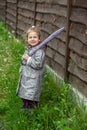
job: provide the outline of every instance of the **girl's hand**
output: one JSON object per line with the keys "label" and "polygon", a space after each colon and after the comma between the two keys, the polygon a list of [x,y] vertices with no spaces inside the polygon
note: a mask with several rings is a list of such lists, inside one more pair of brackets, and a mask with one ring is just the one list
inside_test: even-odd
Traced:
{"label": "girl's hand", "polygon": [[23,59],[28,60],[29,56],[30,55],[26,54],[23,56]]}

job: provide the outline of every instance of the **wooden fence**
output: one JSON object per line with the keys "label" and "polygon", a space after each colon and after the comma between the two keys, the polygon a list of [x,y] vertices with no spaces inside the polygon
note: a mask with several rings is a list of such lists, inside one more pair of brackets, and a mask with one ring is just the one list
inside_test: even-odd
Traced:
{"label": "wooden fence", "polygon": [[16,35],[20,36],[23,35],[26,30],[32,25],[36,25],[40,27],[42,34],[42,39],[44,39],[50,35],[53,32],[59,28],[63,27],[64,25],[65,29],[63,33],[62,33],[56,38],[49,43],[48,43],[47,47],[46,56],[46,61],[48,65],[66,81],[67,81],[74,86],[78,88],[78,90],[86,96],[87,96],[87,0],[0,0],[0,17],[8,26],[11,31],[14,30]]}

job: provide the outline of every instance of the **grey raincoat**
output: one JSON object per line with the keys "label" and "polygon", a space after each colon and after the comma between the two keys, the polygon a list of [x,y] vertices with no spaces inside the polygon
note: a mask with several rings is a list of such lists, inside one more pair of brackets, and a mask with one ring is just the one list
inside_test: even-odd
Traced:
{"label": "grey raincoat", "polygon": [[[24,66],[23,63],[20,67],[20,76],[17,88],[17,95],[22,98],[34,101],[39,101],[40,96],[42,87],[42,83],[44,71],[45,59],[45,55],[44,48],[40,48],[42,49],[37,50],[37,52],[35,52],[27,62]],[[31,50],[31,46],[30,48],[26,50],[24,54],[26,54]]]}

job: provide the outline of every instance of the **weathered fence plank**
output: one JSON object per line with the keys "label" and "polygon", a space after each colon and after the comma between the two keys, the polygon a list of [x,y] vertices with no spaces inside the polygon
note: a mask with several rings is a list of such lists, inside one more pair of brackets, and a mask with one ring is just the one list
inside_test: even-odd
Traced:
{"label": "weathered fence plank", "polygon": [[14,10],[10,8],[7,9],[7,14],[11,14],[12,16],[16,17],[16,10]]}
{"label": "weathered fence plank", "polygon": [[21,16],[30,18],[34,18],[33,17],[34,12],[33,11],[25,10],[24,10],[20,8],[18,10],[18,14]]}
{"label": "weathered fence plank", "polygon": [[54,4],[63,5],[67,5],[67,0],[37,0],[37,2],[42,3]]}
{"label": "weathered fence plank", "polygon": [[77,66],[86,71],[87,71],[87,59],[79,56],[79,55],[74,52],[71,51],[70,54],[71,59],[69,59],[73,61],[71,62],[74,62]]}
{"label": "weathered fence plank", "polygon": [[58,52],[62,55],[65,56],[65,43],[60,40],[56,38],[53,40],[49,43],[48,42],[48,47],[52,48],[53,50],[54,48],[54,51]]}
{"label": "weathered fence plank", "polygon": [[69,76],[69,80],[72,86],[74,87],[83,94],[85,94],[83,95],[87,97],[87,83],[85,83],[85,82],[81,80],[77,77],[74,75],[70,74]]}
{"label": "weathered fence plank", "polygon": [[0,0],[0,19],[1,19],[5,21],[5,14],[6,2],[5,0]]}
{"label": "weathered fence plank", "polygon": [[16,10],[16,4],[14,3],[7,3],[7,10],[9,8],[15,10]]}
{"label": "weathered fence plank", "polygon": [[78,22],[79,20],[79,23],[84,24],[87,26],[87,9],[79,8],[73,8],[72,15],[70,19],[75,22]]}
{"label": "weathered fence plank", "polygon": [[85,25],[78,23],[72,23],[71,29],[70,32],[70,36],[71,36],[83,43],[85,45],[87,45],[87,38],[86,29],[87,31],[86,25]]}
{"label": "weathered fence plank", "polygon": [[64,7],[57,5],[51,5],[51,8],[49,4],[49,7],[48,4],[42,5],[44,4],[37,4],[37,8],[36,11],[40,13],[44,13],[48,14],[46,13],[52,14],[56,14],[57,15],[66,17],[66,11],[67,11],[66,7]]}
{"label": "weathered fence plank", "polygon": [[7,2],[12,3],[16,3],[18,1],[16,0],[7,0]]}
{"label": "weathered fence plank", "polygon": [[74,0],[73,2],[73,6],[85,8],[87,8],[87,0]]}
{"label": "weathered fence plank", "polygon": [[64,69],[61,65],[57,63],[52,59],[50,57],[46,56],[46,62],[55,72],[59,74],[59,76],[64,78]]}
{"label": "weathered fence plank", "polygon": [[6,19],[6,24],[7,24],[10,30],[10,31],[14,31],[15,29],[15,23],[14,23],[8,19],[7,21]]}
{"label": "weathered fence plank", "polygon": [[70,41],[69,47],[72,51],[76,52],[79,56],[86,58],[87,58],[87,45],[85,45],[81,42],[75,39],[71,38]]}
{"label": "weathered fence plank", "polygon": [[68,71],[79,78],[81,80],[87,83],[87,72],[80,68],[72,61],[69,63],[69,66]]}
{"label": "weathered fence plank", "polygon": [[19,1],[18,6],[20,8],[30,10],[34,11],[34,2],[28,3],[30,2],[27,2]]}

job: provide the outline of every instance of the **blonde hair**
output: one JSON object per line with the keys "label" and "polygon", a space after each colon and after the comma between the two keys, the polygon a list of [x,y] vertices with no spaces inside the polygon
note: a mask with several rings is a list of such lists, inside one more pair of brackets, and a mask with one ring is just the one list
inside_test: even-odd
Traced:
{"label": "blonde hair", "polygon": [[27,41],[29,33],[32,31],[36,32],[38,34],[39,40],[41,36],[41,33],[39,29],[35,26],[31,26],[27,31],[26,33],[25,40]]}

